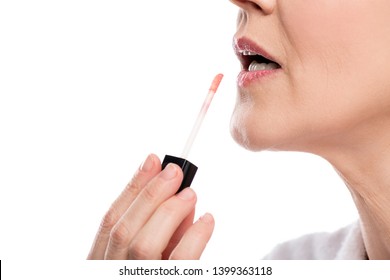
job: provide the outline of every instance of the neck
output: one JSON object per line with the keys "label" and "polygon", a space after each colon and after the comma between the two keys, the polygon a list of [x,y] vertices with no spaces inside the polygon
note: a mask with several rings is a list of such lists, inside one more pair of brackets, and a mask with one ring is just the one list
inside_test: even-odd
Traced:
{"label": "neck", "polygon": [[390,259],[390,151],[390,130],[385,128],[390,128],[390,121],[384,125],[383,119],[379,124],[371,123],[364,128],[360,128],[353,131],[348,138],[339,136],[329,139],[323,149],[317,149],[315,153],[321,156],[329,161],[340,175],[345,182],[352,195],[360,216],[364,244],[366,248],[369,259]]}

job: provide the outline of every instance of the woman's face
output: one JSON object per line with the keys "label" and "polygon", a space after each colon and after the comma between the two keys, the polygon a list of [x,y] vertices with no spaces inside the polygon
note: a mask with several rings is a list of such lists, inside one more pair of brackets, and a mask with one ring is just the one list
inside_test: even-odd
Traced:
{"label": "woman's face", "polygon": [[[274,149],[309,150],[316,146],[334,143],[350,142],[353,137],[360,134],[367,124],[390,118],[390,0],[384,0],[257,0],[252,1],[231,0],[240,7],[237,32],[234,38],[235,49],[243,65],[243,70],[238,77],[238,96],[231,123],[232,135],[240,144],[251,150]],[[255,53],[264,55],[278,64],[271,64],[258,56],[254,56]],[[262,70],[266,66],[271,69]]]}

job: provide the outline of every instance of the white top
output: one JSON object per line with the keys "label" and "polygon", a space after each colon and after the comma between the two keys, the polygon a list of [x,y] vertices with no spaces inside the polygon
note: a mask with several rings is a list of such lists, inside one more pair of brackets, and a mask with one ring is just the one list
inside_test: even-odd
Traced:
{"label": "white top", "polygon": [[290,241],[282,243],[276,246],[264,259],[269,260],[340,260],[362,260],[367,259],[365,248],[363,241],[359,222],[357,222],[332,233],[318,233],[306,235]]}

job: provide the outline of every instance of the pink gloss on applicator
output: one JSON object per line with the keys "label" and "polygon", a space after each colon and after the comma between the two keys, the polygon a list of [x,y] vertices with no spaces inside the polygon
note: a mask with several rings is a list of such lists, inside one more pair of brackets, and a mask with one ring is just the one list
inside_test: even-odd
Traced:
{"label": "pink gloss on applicator", "polygon": [[188,155],[191,149],[193,143],[200,128],[206,114],[213,98],[220,84],[224,74],[219,74],[215,76],[212,82],[207,95],[204,101],[200,111],[184,148],[181,157],[177,157],[169,155],[166,155],[163,161],[162,166],[163,170],[169,163],[173,163],[179,165],[183,172],[183,180],[179,189],[177,192],[179,192],[183,189],[190,186],[197,171],[198,167],[194,165],[194,164],[187,160]]}

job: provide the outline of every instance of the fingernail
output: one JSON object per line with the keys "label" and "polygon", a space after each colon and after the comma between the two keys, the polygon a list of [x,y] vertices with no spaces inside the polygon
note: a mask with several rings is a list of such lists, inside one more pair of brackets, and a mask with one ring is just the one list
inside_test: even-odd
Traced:
{"label": "fingernail", "polygon": [[164,169],[161,174],[163,179],[168,180],[172,179],[177,176],[177,166],[176,168],[175,164],[169,163]]}
{"label": "fingernail", "polygon": [[199,218],[199,220],[200,220],[205,223],[209,223],[207,224],[213,223],[214,219],[212,215],[208,213],[205,213],[204,215]]}
{"label": "fingernail", "polygon": [[191,189],[187,188],[186,188],[181,191],[181,192],[177,194],[178,197],[184,200],[192,200],[194,196],[194,193]]}
{"label": "fingernail", "polygon": [[140,170],[146,172],[150,171],[152,168],[154,164],[154,161],[153,156],[151,153],[142,164],[140,167]]}

